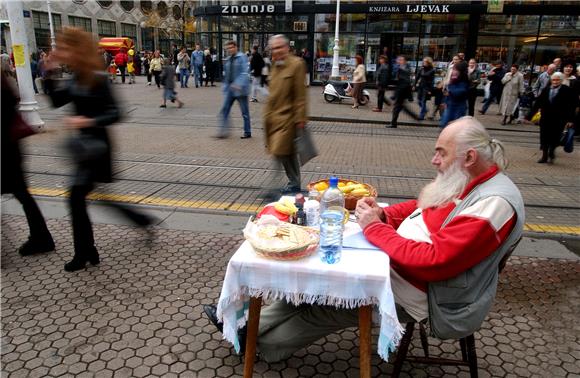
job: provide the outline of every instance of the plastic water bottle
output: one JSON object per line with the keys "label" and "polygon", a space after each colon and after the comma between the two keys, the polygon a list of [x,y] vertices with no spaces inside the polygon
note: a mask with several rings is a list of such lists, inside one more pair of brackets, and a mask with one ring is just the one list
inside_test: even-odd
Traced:
{"label": "plastic water bottle", "polygon": [[314,192],[311,194],[309,194],[309,198],[304,204],[304,211],[306,215],[306,225],[309,227],[319,228],[320,207],[320,203],[315,199],[318,192]]}
{"label": "plastic water bottle", "polygon": [[339,262],[341,257],[344,222],[344,197],[342,193],[338,188],[338,179],[335,177],[331,177],[329,182],[330,186],[322,195],[320,206],[320,234],[319,255],[322,261],[331,264]]}

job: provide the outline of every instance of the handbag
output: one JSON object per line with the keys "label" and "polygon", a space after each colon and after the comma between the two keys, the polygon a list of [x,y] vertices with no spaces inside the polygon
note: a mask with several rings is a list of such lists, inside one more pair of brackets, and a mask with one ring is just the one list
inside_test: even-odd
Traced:
{"label": "handbag", "polygon": [[575,130],[573,127],[569,127],[563,132],[560,141],[560,145],[564,147],[563,148],[566,153],[572,153],[574,149],[574,138]]}
{"label": "handbag", "polygon": [[106,142],[92,135],[83,133],[74,135],[69,138],[66,143],[66,148],[79,163],[85,163],[94,162],[106,157],[108,150],[108,146]]}
{"label": "handbag", "polygon": [[318,152],[308,128],[304,127],[299,134],[295,139],[295,145],[299,161],[301,166],[305,165],[307,163],[312,159],[318,156]]}
{"label": "handbag", "polygon": [[23,119],[20,113],[16,112],[14,118],[13,124],[10,130],[10,139],[14,142],[32,135],[36,133],[34,129]]}

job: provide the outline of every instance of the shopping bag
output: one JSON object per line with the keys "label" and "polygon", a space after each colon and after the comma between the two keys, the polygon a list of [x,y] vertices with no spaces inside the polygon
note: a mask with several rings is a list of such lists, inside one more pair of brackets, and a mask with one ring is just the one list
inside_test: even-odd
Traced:
{"label": "shopping bag", "polygon": [[531,121],[532,123],[537,124],[540,122],[541,116],[541,111],[539,111],[532,117]]}
{"label": "shopping bag", "polygon": [[563,146],[564,151],[567,153],[572,153],[574,148],[574,143],[573,138],[574,140],[575,129],[571,127],[565,130],[562,134],[560,141],[560,145]]}
{"label": "shopping bag", "polygon": [[299,130],[299,135],[295,139],[295,144],[296,150],[301,167],[312,159],[318,156],[318,152],[308,128],[304,127],[300,132]]}

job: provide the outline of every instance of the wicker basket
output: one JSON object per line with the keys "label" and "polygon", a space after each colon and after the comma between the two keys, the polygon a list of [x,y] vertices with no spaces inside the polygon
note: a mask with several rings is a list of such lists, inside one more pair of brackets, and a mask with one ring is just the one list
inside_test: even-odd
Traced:
{"label": "wicker basket", "polygon": [[[319,239],[318,230],[307,228],[302,228],[309,233],[311,240],[310,242],[295,248],[287,250],[281,250],[263,249],[253,243],[251,239],[248,239],[256,254],[264,258],[282,261],[289,261],[298,260],[309,256],[317,250]],[[300,227],[299,225],[294,227]]]}
{"label": "wicker basket", "polygon": [[[356,207],[357,201],[363,197],[354,196],[350,194],[345,194],[345,208],[350,211],[354,211]],[[357,184],[362,184],[368,189],[370,197],[377,197],[377,192],[375,188],[371,185],[353,180],[343,179],[339,179],[339,183],[341,182],[346,183],[351,182]],[[319,180],[308,184],[307,188],[309,192],[313,189],[315,190],[314,186],[321,182],[326,182],[328,185],[328,180],[327,179],[323,180]],[[321,193],[317,199],[320,200]]]}

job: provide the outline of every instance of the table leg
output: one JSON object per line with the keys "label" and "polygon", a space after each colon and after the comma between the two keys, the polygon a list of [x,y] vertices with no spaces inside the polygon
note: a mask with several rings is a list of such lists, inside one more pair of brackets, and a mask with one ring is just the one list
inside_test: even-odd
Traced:
{"label": "table leg", "polygon": [[371,378],[371,337],[372,315],[372,305],[368,306],[359,307],[359,330],[360,334],[359,338],[360,350],[360,378]]}
{"label": "table leg", "polygon": [[244,363],[244,378],[251,378],[253,374],[254,363],[256,351],[256,347],[258,331],[261,306],[261,297],[251,297],[250,302],[248,320],[246,345]]}

